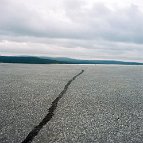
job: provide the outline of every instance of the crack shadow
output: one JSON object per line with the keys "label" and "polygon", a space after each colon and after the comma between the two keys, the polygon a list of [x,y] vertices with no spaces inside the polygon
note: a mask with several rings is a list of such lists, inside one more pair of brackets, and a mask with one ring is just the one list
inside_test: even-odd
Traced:
{"label": "crack shadow", "polygon": [[57,106],[57,105],[59,101],[63,96],[66,92],[69,86],[72,82],[73,81],[85,71],[83,69],[81,72],[76,75],[71,79],[68,81],[63,90],[58,96],[52,103],[49,109],[48,108],[48,113],[38,125],[33,128],[27,136],[21,143],[31,143],[33,141],[34,137],[38,135],[39,132],[43,127],[45,125],[51,120],[54,115],[54,111],[56,110]]}

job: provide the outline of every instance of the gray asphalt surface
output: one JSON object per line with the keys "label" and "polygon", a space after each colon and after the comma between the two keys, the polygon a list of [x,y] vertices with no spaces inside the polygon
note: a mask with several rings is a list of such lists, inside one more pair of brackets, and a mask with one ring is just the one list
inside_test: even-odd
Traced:
{"label": "gray asphalt surface", "polygon": [[143,143],[143,66],[122,66],[88,65],[28,65],[0,64],[0,139],[0,143],[19,143],[23,141],[31,130],[45,117],[52,102],[59,94],[70,79],[84,69],[84,73],[71,83],[63,97],[59,101],[53,117],[41,130],[38,135],[34,138],[33,143],[101,143]]}

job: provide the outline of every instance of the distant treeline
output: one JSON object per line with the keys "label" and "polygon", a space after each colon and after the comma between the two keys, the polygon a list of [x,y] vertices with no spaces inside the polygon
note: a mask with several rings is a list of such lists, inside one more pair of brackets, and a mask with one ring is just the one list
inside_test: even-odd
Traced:
{"label": "distant treeline", "polygon": [[106,60],[81,60],[77,59],[63,58],[59,58],[43,57],[38,57],[26,56],[28,57],[20,56],[0,56],[0,63],[16,63],[33,64],[112,64],[129,65],[143,65],[143,63],[133,62],[116,61]]}
{"label": "distant treeline", "polygon": [[0,62],[3,63],[18,63],[33,64],[59,64],[63,62],[59,62],[55,60],[48,59],[44,59],[37,57],[24,57],[10,56],[0,56]]}

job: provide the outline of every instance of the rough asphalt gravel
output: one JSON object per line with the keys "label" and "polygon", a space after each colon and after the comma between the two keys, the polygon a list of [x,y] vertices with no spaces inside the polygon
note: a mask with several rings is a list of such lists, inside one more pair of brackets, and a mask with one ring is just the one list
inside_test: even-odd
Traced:
{"label": "rough asphalt gravel", "polygon": [[0,143],[19,143],[23,141],[31,130],[42,121],[42,120],[47,114],[53,100],[55,100],[69,80],[77,74],[83,69],[86,71],[71,83],[63,97],[59,101],[53,117],[40,131],[38,135],[34,138],[33,143],[84,143],[142,143],[143,137],[143,66],[136,66],[90,65],[34,65],[0,64],[0,139]]}

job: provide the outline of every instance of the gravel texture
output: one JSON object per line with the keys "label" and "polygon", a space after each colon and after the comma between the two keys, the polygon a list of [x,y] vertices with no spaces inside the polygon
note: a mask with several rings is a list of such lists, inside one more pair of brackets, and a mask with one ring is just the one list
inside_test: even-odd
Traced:
{"label": "gravel texture", "polygon": [[0,64],[0,139],[0,143],[19,143],[23,141],[31,130],[45,117],[51,104],[64,88],[64,87],[71,78],[77,74],[83,69],[84,73],[78,77],[71,84],[64,95],[59,101],[53,117],[41,130],[38,135],[34,138],[33,143],[143,143],[143,70],[143,66],[95,65],[34,65]]}
{"label": "gravel texture", "polygon": [[61,65],[63,66],[57,65],[36,65],[4,64],[0,64],[0,143],[18,143],[22,141],[32,129],[36,125],[42,120],[47,113],[49,108],[51,105],[52,101],[56,98],[70,78],[72,78],[76,73],[80,71],[80,69],[69,66]]}

